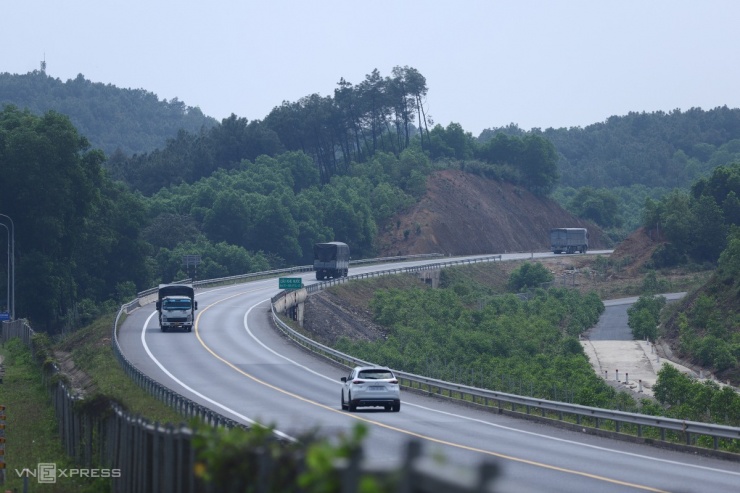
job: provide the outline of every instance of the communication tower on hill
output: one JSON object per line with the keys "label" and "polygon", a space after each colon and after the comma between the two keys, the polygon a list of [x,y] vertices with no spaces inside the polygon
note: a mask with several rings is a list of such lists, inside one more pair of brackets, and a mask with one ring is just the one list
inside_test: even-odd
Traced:
{"label": "communication tower on hill", "polygon": [[45,55],[44,53],[44,58],[40,63],[40,68],[42,73],[45,73],[46,68]]}

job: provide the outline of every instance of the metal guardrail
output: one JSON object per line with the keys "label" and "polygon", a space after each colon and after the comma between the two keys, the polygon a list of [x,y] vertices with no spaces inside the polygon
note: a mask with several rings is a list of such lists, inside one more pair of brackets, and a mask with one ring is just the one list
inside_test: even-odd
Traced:
{"label": "metal guardrail", "polygon": [[[557,414],[559,420],[563,422],[565,415],[574,416],[578,425],[583,425],[583,419],[594,421],[596,430],[606,421],[614,422],[617,434],[621,431],[621,427],[626,424],[637,426],[637,437],[643,437],[643,427],[656,428],[660,430],[661,440],[665,441],[665,432],[671,431],[685,434],[686,445],[692,445],[694,436],[706,436],[713,437],[713,449],[718,451],[720,439],[740,439],[740,428],[707,423],[618,411],[521,396],[452,383],[394,370],[402,385],[408,388],[479,404],[501,410],[505,403],[513,411],[519,408],[529,415],[535,410],[540,410],[542,417],[548,412]],[[275,302],[286,295],[288,291],[282,291],[272,298],[272,316],[277,327],[290,338],[300,345],[333,361],[348,367],[371,365],[374,363],[358,359],[323,345],[295,331],[280,319],[275,309]],[[451,261],[420,266],[386,270],[373,273],[363,274],[316,283],[306,287],[307,293],[315,293],[327,287],[357,279],[434,269],[452,265],[485,261],[501,257],[501,256],[459,261]]]}
{"label": "metal guardrail", "polygon": [[[181,454],[189,445],[190,430],[154,425],[139,417],[129,417],[116,408],[114,419],[132,426],[104,426],[103,429],[118,430],[111,436],[98,434],[102,442],[97,448],[100,452],[107,451],[117,456],[117,461],[107,455],[103,462],[116,463],[139,472],[137,476],[122,478],[113,488],[117,491],[154,491],[155,483],[144,482],[141,478],[148,477],[157,480],[162,472],[175,472],[177,491],[192,490],[192,477],[186,473],[193,470],[192,453]],[[716,450],[719,438],[740,439],[740,429],[731,427],[600,409],[520,396],[456,384],[399,371],[397,375],[404,387],[447,397],[460,399],[500,410],[503,404],[526,409],[527,414],[539,409],[544,417],[545,412],[557,413],[561,421],[566,413],[575,416],[579,424],[582,419],[595,420],[598,429],[600,421],[611,421],[617,424],[617,433],[621,423],[637,425],[639,437],[642,427],[660,428],[662,440],[666,431],[685,433],[688,445],[693,435],[713,436]],[[473,468],[449,470],[447,466],[420,456],[420,443],[410,442],[405,464],[400,470],[402,478],[398,492],[457,492],[490,491],[491,481],[496,475],[496,464],[482,463],[477,471]],[[138,298],[121,307],[113,324],[112,345],[117,358],[131,378],[151,393],[187,416],[196,416],[215,426],[243,426],[170,390],[136,369],[121,352],[117,337],[117,328],[122,315],[141,304]],[[369,363],[320,344],[298,333],[281,321],[275,311],[274,301],[287,294],[284,290],[272,299],[273,318],[278,327],[292,339],[315,352],[346,366],[364,365]],[[409,273],[461,264],[502,260],[500,255],[473,259],[447,261],[428,265],[387,270],[316,283],[306,288],[308,292],[316,292],[329,286],[352,280],[392,274]],[[3,342],[10,338],[19,337],[30,349],[33,331],[24,320],[3,323],[0,338]],[[343,485],[351,489],[359,480],[360,474],[373,473],[355,460],[346,464],[342,476]],[[140,460],[141,452],[137,446],[153,442],[151,436],[161,437],[162,444],[156,447],[161,455],[150,456],[152,460]],[[228,282],[241,282],[267,273],[202,281],[198,284],[202,286]],[[182,462],[167,462],[165,449],[177,441],[177,453],[168,457],[183,455]],[[83,420],[77,428],[94,437],[92,430],[98,427],[85,425]],[[160,465],[160,474],[150,475],[152,461]],[[121,455],[124,442],[131,445],[129,455]],[[269,275],[296,271],[295,268],[277,271],[269,271]],[[169,485],[173,484],[166,473],[160,477]],[[83,454],[75,447],[72,456]],[[73,440],[79,446],[85,440]],[[181,442],[177,436],[189,437]],[[72,416],[66,412],[60,412],[62,416]],[[150,295],[152,291],[139,294]]]}
{"label": "metal guardrail", "polygon": [[138,299],[121,307],[113,324],[111,340],[112,348],[115,356],[124,371],[132,380],[149,393],[174,409],[185,417],[190,418],[195,417],[200,419],[204,422],[216,426],[224,426],[229,428],[238,427],[248,428],[247,427],[211,409],[197,403],[153,379],[136,368],[125,356],[121,350],[117,335],[117,328],[122,315],[133,306],[138,306]]}
{"label": "metal guardrail", "polygon": [[[599,429],[601,421],[614,421],[618,433],[622,424],[637,425],[637,434],[641,437],[642,427],[651,427],[660,429],[662,440],[666,431],[685,433],[686,443],[691,444],[693,434],[714,437],[714,449],[718,449],[718,439],[740,439],[740,428],[596,408],[508,394],[452,383],[408,373],[397,371],[398,375],[406,387],[490,406],[493,401],[500,410],[503,404],[524,408],[529,415],[533,409],[539,409],[542,413],[549,412],[557,413],[560,420],[566,415],[575,416],[578,424],[585,418],[595,421],[595,427]],[[120,315],[139,304],[138,298],[122,306],[114,322],[112,342],[114,352],[129,376],[155,396],[179,409],[187,416],[199,416],[207,422],[225,426],[244,426],[192,401],[153,380],[135,368],[121,352],[116,333]],[[333,285],[360,279],[443,268],[449,266],[501,260],[501,255],[470,259],[452,260],[419,266],[390,269],[329,280],[312,284],[304,288],[309,294],[314,293]],[[275,301],[286,295],[287,291],[282,291],[271,299],[273,320],[284,333],[299,344],[345,366],[365,365],[370,363],[340,352],[316,342],[295,331],[278,318],[274,305]],[[201,286],[240,282],[287,273],[311,270],[311,265],[293,268],[276,270],[197,282]],[[24,321],[3,322],[2,339],[19,336],[29,348],[33,331]],[[418,256],[362,260],[366,263],[419,258]],[[153,289],[138,294],[145,296],[157,291]],[[435,257],[440,255],[434,254],[423,257]]]}
{"label": "metal guardrail", "polygon": [[[502,255],[489,256],[467,259],[445,261],[436,263],[410,267],[404,267],[353,275],[345,277],[333,279],[312,284],[306,287],[307,293],[311,294],[319,291],[327,287],[348,282],[352,280],[356,280],[389,275],[393,275],[405,273],[414,273],[429,270],[434,270],[455,265],[473,264],[482,262],[501,261]],[[286,294],[282,292],[272,298],[274,300]]]}
{"label": "metal guardrail", "polygon": [[[237,284],[263,278],[268,278],[288,274],[313,271],[313,265],[306,265],[280,269],[272,270],[211,279],[193,282],[194,287],[204,287],[228,284]],[[415,259],[436,258],[445,256],[437,252],[430,254],[425,254],[377,258],[354,260],[350,260],[350,265],[366,264],[390,262],[397,262]],[[141,298],[157,293],[158,287],[155,287],[138,293],[136,297]],[[187,280],[177,282],[186,282]]]}
{"label": "metal guardrail", "polygon": [[[113,413],[89,415],[77,406],[79,397],[72,395],[61,380],[54,381],[46,377],[45,381],[50,387],[53,403],[63,434],[61,438],[66,453],[88,466],[93,464],[111,466],[106,471],[114,475],[113,491],[130,492],[170,491],[215,491],[213,485],[202,483],[195,475],[195,457],[192,443],[193,431],[185,426],[161,425],[127,413],[116,404],[112,405]],[[357,491],[363,477],[398,478],[392,491],[400,493],[457,493],[491,492],[499,469],[494,463],[483,462],[476,468],[445,464],[421,455],[421,444],[417,441],[410,441],[401,467],[384,466],[380,468],[363,463],[361,450],[345,461],[334,464],[332,471],[338,476],[342,491]],[[140,302],[138,298],[121,306],[113,323],[112,344],[116,357],[129,377],[150,393],[186,416],[195,417],[212,426],[244,426],[186,398],[155,381],[135,368],[122,352],[117,337],[117,329],[122,315],[139,306]],[[284,466],[268,449],[258,447],[249,452],[244,460],[258,466],[262,480],[256,491],[271,490],[273,471],[282,478]],[[32,350],[34,331],[24,319],[0,325],[0,338],[2,342],[17,337]],[[298,463],[298,470],[289,473],[289,477],[294,477],[307,466]]]}
{"label": "metal guardrail", "polygon": [[[247,428],[247,426],[237,422],[215,411],[197,403],[149,377],[133,365],[122,352],[117,335],[119,322],[123,314],[141,306],[141,301],[147,297],[156,294],[158,287],[139,292],[137,298],[128,303],[121,306],[113,324],[111,339],[111,343],[114,354],[125,372],[133,381],[152,395],[172,407],[186,417],[197,417],[214,426],[239,427]],[[314,266],[300,266],[291,268],[266,271],[235,276],[193,282],[196,287],[203,287],[228,284],[235,284],[263,278],[267,278],[291,273],[312,271]],[[442,254],[425,254],[419,255],[379,258],[356,261],[352,263],[373,263],[425,258],[437,258]],[[27,339],[30,346],[30,334]]]}

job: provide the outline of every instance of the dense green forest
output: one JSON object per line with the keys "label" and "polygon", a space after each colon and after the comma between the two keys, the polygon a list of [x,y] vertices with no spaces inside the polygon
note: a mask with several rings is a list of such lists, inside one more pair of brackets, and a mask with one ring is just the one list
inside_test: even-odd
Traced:
{"label": "dense green forest", "polygon": [[693,108],[684,112],[679,111],[646,113],[631,112],[624,116],[611,116],[605,121],[584,127],[536,129],[526,132],[515,125],[483,131],[479,138],[483,143],[501,133],[513,136],[520,136],[532,133],[541,135],[556,146],[559,156],[558,164],[562,177],[561,186],[577,188],[583,187],[602,188],[625,187],[641,184],[651,187],[674,188],[685,188],[718,165],[727,164],[737,159],[740,148],[740,109],[730,109],[725,106],[706,111],[699,108]]}
{"label": "dense green forest", "polygon": [[687,189],[698,179],[706,176],[716,167],[740,161],[740,109],[720,107],[710,110],[694,108],[684,112],[679,111],[644,113],[632,112],[624,116],[611,116],[606,121],[592,124],[583,128],[579,127],[524,131],[514,124],[507,127],[484,130],[479,137],[479,142],[485,142],[502,133],[511,136],[540,135],[554,145],[558,154],[558,169],[561,179],[553,197],[567,209],[580,217],[590,219],[612,233],[614,239],[619,240],[640,225],[642,209],[646,198],[658,199],[673,189]]}
{"label": "dense green forest", "polygon": [[700,178],[692,185],[690,190],[675,189],[658,200],[647,199],[643,211],[643,227],[668,241],[653,256],[653,263],[656,268],[667,267],[689,261],[716,264],[728,244],[728,235],[734,227],[740,226],[740,160],[729,165],[716,167],[709,176]]}
{"label": "dense green forest", "polygon": [[0,74],[0,105],[9,103],[38,115],[50,109],[68,115],[80,133],[107,155],[104,167],[116,178],[148,196],[177,183],[193,183],[219,169],[233,169],[243,160],[253,161],[262,154],[274,157],[286,151],[302,151],[313,159],[322,183],[328,183],[334,175],[345,175],[353,163],[368,162],[378,151],[399,155],[405,148],[416,147],[432,161],[519,183],[538,193],[550,193],[563,206],[580,217],[595,221],[617,242],[639,226],[645,198],[658,199],[674,188],[684,189],[716,167],[740,160],[740,110],[720,107],[714,109],[627,114],[584,127],[524,131],[514,124],[485,130],[476,138],[456,123],[431,126],[425,107],[428,89],[425,77],[412,67],[395,67],[390,76],[384,77],[375,69],[356,85],[341,78],[332,96],[309,95],[294,102],[284,101],[261,120],[249,120],[233,115],[219,123],[179,101],[159,101],[155,95],[142,90],[123,89],[88,81],[81,75],[64,83],[37,70],[25,75]]}
{"label": "dense green forest", "polygon": [[[157,283],[188,277],[181,260],[185,254],[201,254],[198,278],[214,278],[311,262],[312,244],[341,238],[352,246],[354,258],[374,256],[377,231],[423,195],[427,176],[440,168],[451,168],[514,183],[539,195],[550,195],[575,214],[596,222],[619,241],[639,226],[666,243],[655,252],[647,268],[660,269],[682,264],[717,268],[711,282],[680,305],[656,332],[660,300],[637,303],[632,322],[638,336],[671,338],[681,355],[735,382],[740,381],[740,326],[738,322],[740,257],[740,110],[722,108],[613,117],[585,128],[522,131],[515,126],[484,131],[478,139],[455,123],[432,126],[426,114],[427,80],[415,69],[397,66],[387,78],[374,71],[356,86],[342,79],[332,96],[311,95],[276,107],[261,121],[231,116],[218,123],[178,101],[158,101],[156,95],[92,83],[82,77],[63,83],[38,72],[22,76],[0,75],[0,174],[2,181],[0,212],[14,219],[16,257],[16,313],[38,329],[58,334],[79,326]],[[581,295],[567,289],[537,290],[529,301],[462,282],[445,273],[444,289],[380,292],[373,303],[377,321],[393,329],[386,344],[341,342],[346,351],[406,370],[474,384],[488,383],[494,388],[593,405],[633,410],[639,404],[612,390],[593,374],[576,337],[595,322],[603,306],[594,295]],[[672,415],[737,424],[737,399],[716,385],[697,386],[665,372],[655,394]],[[526,263],[509,281],[509,288],[516,293],[547,280],[548,272]],[[665,409],[642,402],[642,412],[665,413]],[[0,285],[0,301],[7,297],[6,284]],[[1,263],[0,278],[7,279],[7,265]]]}
{"label": "dense green forest", "polygon": [[[226,276],[310,262],[313,243],[341,239],[352,245],[354,258],[372,255],[379,224],[418,199],[424,191],[426,177],[438,166],[421,147],[429,145],[430,137],[410,134],[414,114],[396,105],[352,118],[346,132],[362,144],[349,152],[346,162],[322,162],[322,139],[308,143],[306,135],[293,136],[274,115],[270,119],[277,130],[233,116],[194,135],[182,129],[163,149],[129,157],[119,150],[108,157],[79,132],[68,116],[54,110],[41,114],[7,104],[0,113],[0,162],[6,192],[0,195],[0,210],[16,222],[15,245],[18,280],[15,293],[17,315],[29,318],[35,326],[55,333],[88,321],[108,304],[132,298],[138,290],[189,276],[180,263],[183,255],[196,253],[204,257],[197,274],[202,278]],[[511,162],[491,163],[485,172],[510,175],[535,189],[554,182],[554,150],[543,138],[507,138],[508,148],[489,147],[489,153],[504,152]],[[398,69],[392,78],[378,79],[377,71],[367,77],[378,91],[419,75],[411,69]],[[424,113],[420,105],[425,90],[422,78],[405,97],[419,115]],[[293,107],[301,118],[308,118],[313,108],[306,99],[293,106],[284,104],[274,114]],[[78,91],[94,86],[79,78],[78,83],[63,86]],[[124,179],[131,169],[141,182]],[[346,84],[344,96],[350,97],[353,87]],[[389,108],[393,108],[393,125],[389,125]]]}
{"label": "dense green forest", "polygon": [[43,71],[34,71],[23,75],[0,73],[0,107],[11,104],[21,109],[28,109],[34,114],[40,116],[52,110],[68,116],[80,134],[85,136],[94,148],[102,150],[108,157],[120,153],[127,155],[143,153],[162,147],[181,130],[196,133],[203,128],[210,128],[217,125],[218,121],[203,114],[199,108],[189,107],[177,99],[160,101],[156,95],[142,89],[123,89],[110,84],[94,83],[84,78],[82,74],[65,82],[49,76]]}
{"label": "dense green forest", "polygon": [[670,340],[679,355],[703,367],[712,369],[722,381],[740,382],[740,314],[738,310],[740,303],[740,230],[734,226],[729,234],[727,246],[720,255],[718,266],[709,282],[700,290],[681,302],[664,323],[664,332],[660,335]]}
{"label": "dense green forest", "polygon": [[[707,178],[716,167],[738,160],[738,111],[725,108],[617,117],[585,128],[522,131],[515,126],[485,131],[478,139],[457,124],[431,126],[426,109],[428,88],[424,76],[411,67],[396,67],[388,77],[374,70],[356,85],[341,78],[332,96],[312,95],[276,106],[264,119],[252,121],[233,115],[218,123],[178,101],[159,101],[152,93],[93,83],[80,76],[64,83],[39,71],[24,75],[0,74],[0,169],[5,187],[0,197],[0,210],[15,220],[18,282],[16,309],[39,326],[55,332],[89,319],[104,302],[118,302],[157,283],[184,277],[181,256],[198,252],[203,258],[198,277],[216,277],[310,262],[312,243],[340,238],[352,245],[354,258],[373,255],[376,234],[392,216],[415,202],[424,193],[426,177],[437,169],[452,167],[498,180],[510,181],[541,195],[550,194],[579,216],[593,220],[619,239],[643,223],[643,208],[689,191],[693,179]],[[655,267],[677,261],[717,262],[724,242],[712,242],[712,248],[697,249],[692,234],[725,233],[737,218],[728,214],[733,202],[729,197],[720,218],[688,229],[687,245],[667,246]],[[685,201],[698,214],[711,204],[692,205]],[[679,182],[665,182],[666,175],[682,177]],[[681,163],[681,173],[668,172]]]}

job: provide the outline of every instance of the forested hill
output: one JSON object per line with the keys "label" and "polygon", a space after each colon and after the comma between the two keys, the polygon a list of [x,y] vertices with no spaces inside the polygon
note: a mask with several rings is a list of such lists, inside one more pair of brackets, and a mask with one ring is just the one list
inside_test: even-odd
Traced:
{"label": "forested hill", "polygon": [[[639,185],[652,189],[688,188],[699,177],[708,175],[714,168],[740,159],[740,109],[725,107],[654,113],[634,112],[582,127],[522,130],[515,123],[507,127],[486,129],[476,138],[456,123],[428,128],[424,105],[428,88],[424,76],[411,67],[395,67],[392,76],[383,77],[375,70],[356,86],[341,78],[332,98],[312,94],[294,102],[284,102],[262,120],[250,121],[235,117],[219,122],[177,99],[160,101],[154,93],[88,81],[82,74],[65,82],[37,70],[23,75],[0,73],[0,106],[11,104],[40,116],[50,109],[66,115],[93,147],[102,149],[109,159],[108,168],[118,177],[146,194],[173,184],[196,181],[216,169],[232,167],[242,159],[253,160],[262,154],[274,156],[283,151],[300,150],[312,155],[325,181],[352,160],[361,162],[378,150],[399,153],[421,129],[426,129],[428,140],[419,142],[431,159],[482,159],[480,150],[498,134],[516,137],[539,136],[552,143],[557,152],[558,187],[606,189]],[[182,176],[171,174],[173,167],[190,172]],[[166,176],[173,178],[169,183],[161,179]]]}
{"label": "forested hill", "polygon": [[725,106],[707,110],[693,108],[684,112],[677,110],[669,112],[632,112],[623,116],[611,116],[605,121],[584,127],[536,129],[526,132],[513,124],[508,127],[484,130],[478,139],[485,143],[499,133],[515,136],[521,136],[531,133],[543,136],[554,145],[559,154],[558,167],[561,177],[560,186],[577,188],[586,186],[596,188],[628,187],[634,185],[642,185],[649,188],[687,188],[699,177],[708,175],[714,168],[740,159],[740,109]]}
{"label": "forested hill", "polygon": [[13,105],[22,110],[27,109],[37,116],[52,110],[67,115],[78,131],[88,139],[93,147],[103,150],[109,157],[118,150],[125,155],[139,154],[163,147],[168,139],[174,138],[180,130],[197,133],[203,128],[210,128],[217,124],[216,120],[203,114],[199,108],[187,106],[176,98],[170,101],[164,100],[160,101],[156,94],[140,89],[122,89],[110,84],[94,83],[84,78],[83,74],[64,82],[41,71],[34,71],[23,75],[0,73],[0,110],[5,105]]}
{"label": "forested hill", "polygon": [[[15,220],[19,279],[17,305],[20,314],[55,330],[63,324],[73,324],[107,300],[123,301],[137,291],[190,275],[182,270],[182,255],[201,254],[198,276],[215,278],[311,262],[313,244],[334,239],[351,245],[353,258],[373,257],[383,248],[407,249],[400,241],[419,245],[424,234],[439,240],[433,247],[462,252],[455,246],[446,248],[439,228],[426,227],[441,224],[451,237],[461,237],[460,222],[477,213],[483,221],[492,209],[483,200],[471,200],[470,187],[463,198],[443,189],[437,201],[422,201],[429,190],[428,177],[450,169],[466,183],[481,177],[494,182],[480,193],[498,198],[499,190],[511,190],[507,206],[494,213],[514,217],[511,209],[530,212],[529,204],[560,192],[559,183],[574,183],[588,166],[595,181],[573,192],[569,208],[578,218],[595,222],[599,227],[619,227],[619,208],[628,201],[591,188],[610,181],[605,177],[633,176],[618,183],[636,183],[655,188],[656,180],[680,176],[677,156],[686,155],[681,170],[699,174],[722,161],[739,161],[738,111],[724,108],[682,114],[619,117],[585,129],[492,132],[484,143],[457,124],[433,125],[427,111],[427,80],[412,67],[394,67],[389,77],[374,70],[356,85],[341,79],[331,97],[315,94],[276,107],[263,120],[248,121],[235,115],[216,123],[178,101],[162,102],[144,90],[124,90],[87,81],[81,76],[65,84],[38,71],[24,76],[0,75],[0,102],[12,99],[0,109],[0,211]],[[648,225],[657,224],[674,244],[657,259],[662,266],[692,258],[703,262],[716,262],[730,227],[740,224],[736,176],[740,171],[721,167],[708,182],[688,182],[685,190],[651,205]],[[533,249],[514,238],[508,243],[478,242],[478,249]],[[453,213],[437,220],[440,215],[423,219],[418,210],[439,203]],[[512,223],[512,233],[530,234],[546,225]],[[629,203],[640,204],[632,216],[642,217],[646,196],[632,193]],[[147,151],[128,156],[123,150],[135,142]],[[712,237],[713,248],[707,250],[701,238]],[[616,241],[625,235],[606,233]],[[53,101],[55,111],[42,110]],[[0,279],[8,277],[0,263]],[[689,196],[688,184],[698,183]],[[449,181],[430,182],[444,187]],[[0,301],[6,293],[0,284]],[[97,149],[115,150],[107,155]]]}

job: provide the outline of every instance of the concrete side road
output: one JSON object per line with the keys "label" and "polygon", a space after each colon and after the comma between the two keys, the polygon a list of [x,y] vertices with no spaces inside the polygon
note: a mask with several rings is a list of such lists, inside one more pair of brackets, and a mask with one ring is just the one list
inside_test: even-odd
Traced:
{"label": "concrete side road", "polygon": [[[605,301],[605,310],[596,326],[585,333],[582,337],[581,343],[596,373],[602,378],[619,388],[645,394],[647,396],[653,396],[653,388],[657,380],[657,373],[664,363],[671,364],[680,371],[697,378],[700,376],[692,369],[662,357],[653,343],[633,340],[631,330],[627,324],[627,310],[638,298],[632,297]],[[680,299],[686,293],[673,293],[663,295],[670,301]]]}

